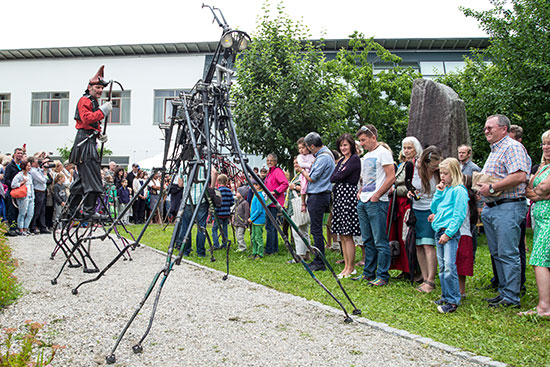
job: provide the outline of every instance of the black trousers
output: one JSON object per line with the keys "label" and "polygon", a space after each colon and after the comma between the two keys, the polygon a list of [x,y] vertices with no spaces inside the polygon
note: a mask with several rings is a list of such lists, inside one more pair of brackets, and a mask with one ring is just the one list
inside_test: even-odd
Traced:
{"label": "black trousers", "polygon": [[46,231],[47,229],[45,217],[46,207],[46,191],[41,191],[35,190],[35,199],[34,203],[35,206],[33,219],[31,221],[30,226],[30,230],[34,232],[37,228],[41,231]]}
{"label": "black trousers", "polygon": [[10,194],[12,190],[8,190],[5,197],[6,211],[6,217],[9,227],[9,229],[17,229],[18,208],[14,206],[12,200],[13,200]]}
{"label": "black trousers", "polygon": [[[308,194],[307,207],[310,217],[311,224],[310,229],[314,241],[314,245],[324,256],[325,250],[325,241],[323,233],[323,220],[325,212],[329,212],[331,192],[326,192],[325,193],[313,194]],[[316,255],[312,263],[323,264],[320,256]]]}

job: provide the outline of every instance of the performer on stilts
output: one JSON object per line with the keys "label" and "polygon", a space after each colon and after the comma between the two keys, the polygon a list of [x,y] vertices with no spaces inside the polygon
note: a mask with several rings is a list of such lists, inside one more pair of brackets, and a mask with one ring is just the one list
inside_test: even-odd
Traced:
{"label": "performer on stilts", "polygon": [[[100,105],[98,101],[101,97],[104,87],[110,83],[103,78],[104,66],[101,66],[95,76],[91,79],[85,92],[78,102],[75,115],[77,133],[70,156],[70,162],[76,165],[78,174],[70,189],[69,206],[69,219],[78,210],[73,219],[86,220],[106,220],[109,216],[97,214],[95,210],[97,198],[103,191],[101,174],[100,159],[97,149],[97,141],[103,143],[107,142],[107,136],[101,133],[101,121],[112,111],[112,103],[108,101]],[[82,206],[79,205],[83,201]]]}

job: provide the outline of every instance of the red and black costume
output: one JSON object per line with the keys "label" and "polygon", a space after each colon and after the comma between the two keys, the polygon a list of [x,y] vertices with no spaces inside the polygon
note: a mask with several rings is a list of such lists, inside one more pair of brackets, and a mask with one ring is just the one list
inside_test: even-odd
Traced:
{"label": "red and black costume", "polygon": [[[77,132],[72,150],[70,156],[70,162],[76,165],[78,175],[72,185],[70,191],[70,208],[72,213],[77,208],[84,196],[84,200],[82,211],[85,215],[91,215],[95,213],[95,208],[97,197],[103,192],[103,188],[101,175],[100,158],[97,149],[96,142],[96,138],[101,131],[100,121],[105,118],[103,111],[99,108],[99,104],[96,98],[90,95],[87,89],[85,93],[79,100],[76,109],[75,116]],[[105,85],[103,78],[103,65],[94,78],[90,81],[90,85],[97,84]]]}

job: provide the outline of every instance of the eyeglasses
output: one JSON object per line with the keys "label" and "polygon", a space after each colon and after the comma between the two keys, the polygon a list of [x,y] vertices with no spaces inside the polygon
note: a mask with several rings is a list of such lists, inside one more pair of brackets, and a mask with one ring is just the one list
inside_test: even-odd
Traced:
{"label": "eyeglasses", "polygon": [[376,136],[376,135],[370,128],[366,126],[362,126],[360,129],[360,131],[362,131],[369,132],[372,136]]}

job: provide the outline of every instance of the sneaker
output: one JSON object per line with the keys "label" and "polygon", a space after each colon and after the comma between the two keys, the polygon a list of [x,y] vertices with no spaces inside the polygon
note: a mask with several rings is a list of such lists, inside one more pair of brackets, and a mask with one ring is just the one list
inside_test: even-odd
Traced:
{"label": "sneaker", "polygon": [[312,262],[312,263],[309,264],[309,268],[313,271],[325,271],[326,269],[325,265],[321,263],[322,264]]}
{"label": "sneaker", "polygon": [[389,283],[387,282],[389,281],[378,278],[374,280],[369,282],[368,283],[369,286],[375,286],[380,287],[385,286]]}
{"label": "sneaker", "polygon": [[438,299],[440,300],[435,300],[434,303],[435,304],[439,306],[447,304],[447,301],[442,298]]}
{"label": "sneaker", "polygon": [[242,252],[246,251],[246,248],[239,248],[235,251],[238,252]]}
{"label": "sneaker", "polygon": [[373,280],[371,277],[368,277],[364,274],[362,274],[356,277],[350,278],[354,281],[365,281],[369,282]]}
{"label": "sneaker", "polygon": [[259,260],[263,258],[263,256],[257,255],[254,257],[254,260]]}
{"label": "sneaker", "polygon": [[500,301],[493,303],[489,303],[488,307],[495,308],[501,307],[510,308],[520,308],[520,304],[511,302],[504,299],[501,299]]}
{"label": "sneaker", "polygon": [[251,254],[253,255],[249,255],[248,258],[249,259],[255,259],[255,256],[257,255]]}
{"label": "sneaker", "polygon": [[457,310],[458,306],[454,304],[446,303],[444,304],[437,307],[437,308],[439,312],[444,314],[449,313],[455,312]]}

